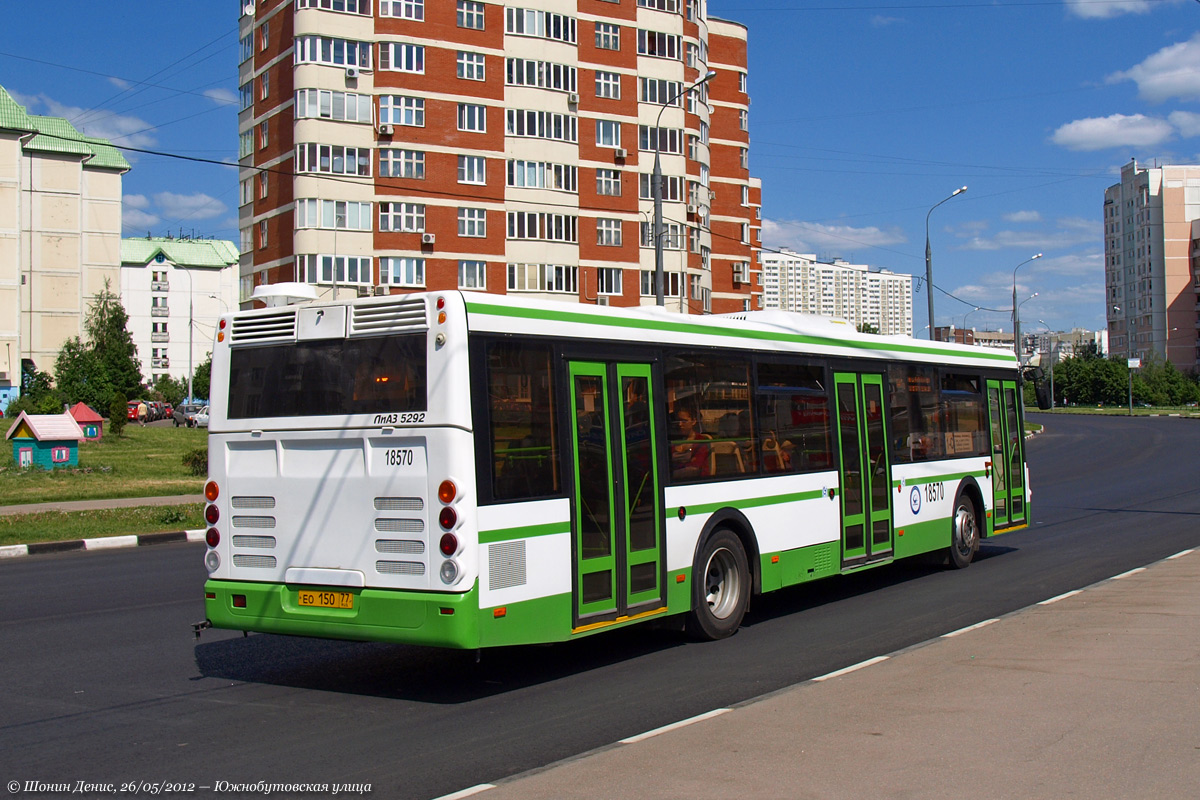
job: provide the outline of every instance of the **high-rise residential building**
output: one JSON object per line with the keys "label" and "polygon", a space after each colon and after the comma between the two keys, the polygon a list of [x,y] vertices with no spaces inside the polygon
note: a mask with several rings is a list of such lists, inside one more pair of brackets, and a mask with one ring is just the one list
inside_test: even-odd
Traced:
{"label": "high-rise residential building", "polygon": [[108,284],[114,293],[119,291],[122,176],[131,166],[107,140],[84,136],[63,118],[31,115],[0,86],[0,410],[19,393],[23,364],[51,374],[63,343],[83,333],[83,322],[93,298]]}
{"label": "high-rise residential building", "polygon": [[[529,6],[474,0],[261,0],[244,4],[241,20],[240,203],[240,301],[248,301],[255,286],[296,281],[314,285],[321,297],[455,288],[534,295],[574,302],[630,306],[655,303],[652,171],[656,150],[662,162],[666,306],[689,313],[741,311],[752,304],[751,266],[759,238],[761,191],[749,174],[749,110],[746,27],[707,16],[706,0],[529,0]],[[689,92],[711,69],[717,75]]]}
{"label": "high-rise residential building", "polygon": [[828,262],[818,260],[815,255],[797,253],[784,249],[780,252],[763,252],[761,258],[761,276],[764,307],[818,315],[847,321],[856,326],[870,325],[882,334],[912,335],[912,275],[883,270],[871,272],[866,265],[851,264],[839,259]]}
{"label": "high-rise residential building", "polygon": [[184,382],[211,352],[220,314],[236,309],[238,251],[231,241],[206,239],[182,239],[166,237],[124,238],[121,242],[121,269],[120,292],[128,317],[128,329],[137,348],[144,380],[152,384],[162,375],[184,376]]}
{"label": "high-rise residential building", "polygon": [[1140,167],[1134,159],[1121,168],[1121,182],[1106,189],[1103,210],[1105,242],[1105,277],[1108,337],[1111,354],[1119,357],[1167,359],[1185,370],[1197,366],[1197,292],[1200,285],[1200,262],[1196,262],[1197,221],[1200,217],[1200,165]]}

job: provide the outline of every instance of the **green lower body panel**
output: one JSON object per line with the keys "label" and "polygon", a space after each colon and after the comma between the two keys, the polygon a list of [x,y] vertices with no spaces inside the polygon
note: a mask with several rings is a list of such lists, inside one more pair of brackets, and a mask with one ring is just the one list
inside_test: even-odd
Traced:
{"label": "green lower body panel", "polygon": [[[469,649],[481,647],[477,588],[461,594],[415,592],[373,589],[353,589],[354,605],[349,609],[301,607],[298,602],[298,588],[281,584],[209,580],[205,583],[207,619],[217,628],[350,640],[387,642]],[[234,607],[234,595],[244,598],[244,607]]]}
{"label": "green lower body panel", "polygon": [[552,642],[565,640],[571,637],[570,623],[572,618],[571,597],[568,593],[513,603],[501,607],[480,609],[479,614],[479,646],[484,647]]}
{"label": "green lower body panel", "polygon": [[948,548],[951,544],[952,522],[949,517],[920,523],[910,523],[896,529],[895,546],[895,555],[897,559]]}

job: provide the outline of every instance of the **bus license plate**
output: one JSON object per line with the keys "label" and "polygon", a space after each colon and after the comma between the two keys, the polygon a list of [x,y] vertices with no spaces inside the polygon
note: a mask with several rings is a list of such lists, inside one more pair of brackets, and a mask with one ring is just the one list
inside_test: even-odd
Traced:
{"label": "bus license plate", "polygon": [[354,596],[351,592],[329,591],[302,591],[298,593],[300,606],[346,609],[352,609]]}

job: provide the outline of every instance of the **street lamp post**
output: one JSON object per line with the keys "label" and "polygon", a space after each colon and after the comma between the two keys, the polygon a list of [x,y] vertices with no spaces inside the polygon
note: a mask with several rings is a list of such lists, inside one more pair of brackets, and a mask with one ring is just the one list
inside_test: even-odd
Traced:
{"label": "street lamp post", "polygon": [[1014,268],[1013,279],[1013,291],[1014,353],[1020,361],[1020,331],[1019,316],[1017,313],[1017,286],[1016,282],[1017,272],[1020,267],[1037,259],[1042,257],[1042,253],[1039,253],[1020,263]]}
{"label": "street lamp post", "polygon": [[968,187],[964,186],[956,190],[950,195],[930,208],[926,220],[926,244],[925,249],[927,294],[929,330],[929,339],[933,340],[935,327],[934,318],[934,303],[929,225],[930,217],[934,209],[956,196],[966,191]]}
{"label": "street lamp post", "polygon": [[[663,245],[664,225],[662,207],[662,186],[663,178],[660,157],[660,125],[663,112],[677,99],[710,80],[716,76],[716,71],[710,69],[704,76],[694,83],[680,90],[665,101],[656,119],[654,132],[655,152],[652,180],[654,211],[655,263],[655,288],[656,306],[665,306],[664,291],[664,280]],[[685,288],[681,287],[681,295]]]}
{"label": "street lamp post", "polygon": [[188,276],[189,282],[189,331],[188,362],[189,366],[188,371],[188,403],[193,402],[193,355],[194,351],[193,340],[194,315],[193,302],[193,281],[189,269],[185,268],[182,270]]}

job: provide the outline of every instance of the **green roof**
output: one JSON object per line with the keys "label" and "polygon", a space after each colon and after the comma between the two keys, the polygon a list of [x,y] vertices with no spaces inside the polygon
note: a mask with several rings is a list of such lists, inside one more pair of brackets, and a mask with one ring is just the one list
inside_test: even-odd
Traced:
{"label": "green roof", "polygon": [[136,264],[145,265],[151,261],[161,252],[165,259],[180,267],[223,267],[236,264],[239,258],[239,251],[232,242],[226,240],[178,239],[159,237],[133,238],[121,240],[121,264]]}
{"label": "green roof", "polygon": [[63,118],[28,114],[25,108],[16,102],[4,88],[0,86],[0,128],[38,134],[23,143],[23,149],[28,151],[51,152],[84,157],[84,166],[126,171],[131,168],[129,163],[108,140],[83,135]]}

